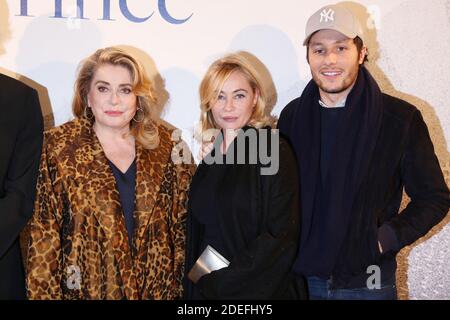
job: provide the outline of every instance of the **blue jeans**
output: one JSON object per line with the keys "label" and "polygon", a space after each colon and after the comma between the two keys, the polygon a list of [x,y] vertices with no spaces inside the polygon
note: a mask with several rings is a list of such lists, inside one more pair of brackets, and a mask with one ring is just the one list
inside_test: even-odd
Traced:
{"label": "blue jeans", "polygon": [[329,280],[325,280],[317,277],[307,277],[309,297],[310,300],[397,300],[397,294],[395,282],[395,278],[388,284],[381,285],[380,289],[359,288],[347,289],[330,289]]}

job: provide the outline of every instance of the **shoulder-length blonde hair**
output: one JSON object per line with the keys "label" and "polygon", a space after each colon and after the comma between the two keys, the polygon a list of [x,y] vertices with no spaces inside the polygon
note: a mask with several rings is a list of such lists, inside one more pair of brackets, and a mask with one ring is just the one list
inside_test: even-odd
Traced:
{"label": "shoulder-length blonde hair", "polygon": [[248,125],[258,128],[266,126],[274,126],[273,118],[266,113],[267,93],[261,82],[260,75],[244,54],[244,52],[237,52],[225,56],[215,61],[208,69],[200,85],[199,89],[201,114],[200,115],[200,122],[202,131],[210,129],[219,129],[213,117],[211,109],[214,104],[217,100],[223,85],[233,72],[238,71],[242,73],[248,81],[254,93],[258,92],[259,94],[256,105],[248,123]]}
{"label": "shoulder-length blonde hair", "polygon": [[155,92],[151,82],[145,73],[143,68],[139,62],[132,56],[120,48],[114,47],[108,47],[99,50],[81,62],[77,78],[75,83],[74,96],[72,104],[73,115],[78,118],[86,117],[87,99],[93,77],[99,67],[106,64],[123,66],[131,73],[133,92],[137,97],[137,106],[141,109],[144,115],[141,121],[137,122],[132,120],[130,123],[130,129],[131,133],[135,138],[144,148],[149,149],[156,148],[159,143],[158,127],[153,119],[153,106],[155,106],[157,101]]}

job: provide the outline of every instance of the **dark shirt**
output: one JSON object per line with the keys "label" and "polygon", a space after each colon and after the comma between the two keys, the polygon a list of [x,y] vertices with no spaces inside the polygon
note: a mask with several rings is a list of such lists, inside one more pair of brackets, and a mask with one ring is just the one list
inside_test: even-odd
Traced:
{"label": "dark shirt", "polygon": [[312,226],[307,240],[307,244],[304,249],[300,265],[300,273],[309,276],[317,276],[326,279],[330,278],[337,256],[339,246],[330,246],[331,243],[340,243],[344,240],[338,238],[336,230],[348,227],[342,224],[342,220],[337,214],[332,205],[324,202],[324,187],[328,182],[333,186],[333,181],[326,180],[331,164],[339,155],[339,150],[336,150],[336,138],[340,123],[346,111],[345,107],[327,108],[320,106],[321,112],[321,137],[320,160],[320,178],[314,206]]}
{"label": "dark shirt", "polygon": [[134,230],[134,220],[135,198],[135,189],[136,167],[136,162],[134,161],[130,166],[125,173],[121,172],[112,162],[108,160],[110,166],[113,172],[116,182],[117,188],[119,192],[120,198],[121,203],[124,214],[125,222],[128,234],[128,237],[130,248],[132,248],[132,242]]}
{"label": "dark shirt", "polygon": [[345,112],[345,107],[340,107],[330,108],[320,107],[321,111],[321,151],[320,156],[321,180],[323,185],[325,185],[325,180],[331,163],[332,163],[334,155],[333,150],[336,143],[336,137],[339,124],[341,121],[342,116]]}

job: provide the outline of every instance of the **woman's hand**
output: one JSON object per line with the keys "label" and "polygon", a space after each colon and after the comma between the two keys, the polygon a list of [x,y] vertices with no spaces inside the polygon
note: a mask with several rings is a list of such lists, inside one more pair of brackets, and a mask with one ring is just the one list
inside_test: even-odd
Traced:
{"label": "woman's hand", "polygon": [[213,142],[203,142],[200,150],[198,156],[197,155],[198,160],[202,161],[204,157],[205,157],[212,151],[214,146]]}

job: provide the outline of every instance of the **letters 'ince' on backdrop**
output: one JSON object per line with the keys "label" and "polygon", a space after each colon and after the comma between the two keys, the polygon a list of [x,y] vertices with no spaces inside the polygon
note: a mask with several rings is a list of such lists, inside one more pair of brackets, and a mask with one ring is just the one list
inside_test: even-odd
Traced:
{"label": "letters 'ince' on backdrop", "polygon": [[[127,0],[119,0],[120,11],[126,19],[134,23],[141,23],[146,21],[153,16],[154,12],[146,13],[146,16],[142,17],[138,17],[129,10]],[[166,4],[166,0],[158,0],[158,10],[162,18],[169,23],[174,24],[182,24],[188,21],[192,17],[193,13],[190,14],[187,18],[181,19],[174,18],[168,11]],[[111,18],[111,0],[103,0],[103,16],[98,20],[113,21],[116,19]],[[67,19],[68,17],[63,16],[63,0],[54,0],[55,5],[54,8],[54,16],[50,16],[50,18],[58,18]],[[70,17],[71,18],[88,20],[90,19],[84,16],[84,0],[77,0],[76,3],[77,9],[77,13],[76,17]],[[28,17],[34,17],[28,13],[28,0],[20,0],[20,14],[17,16]]]}

